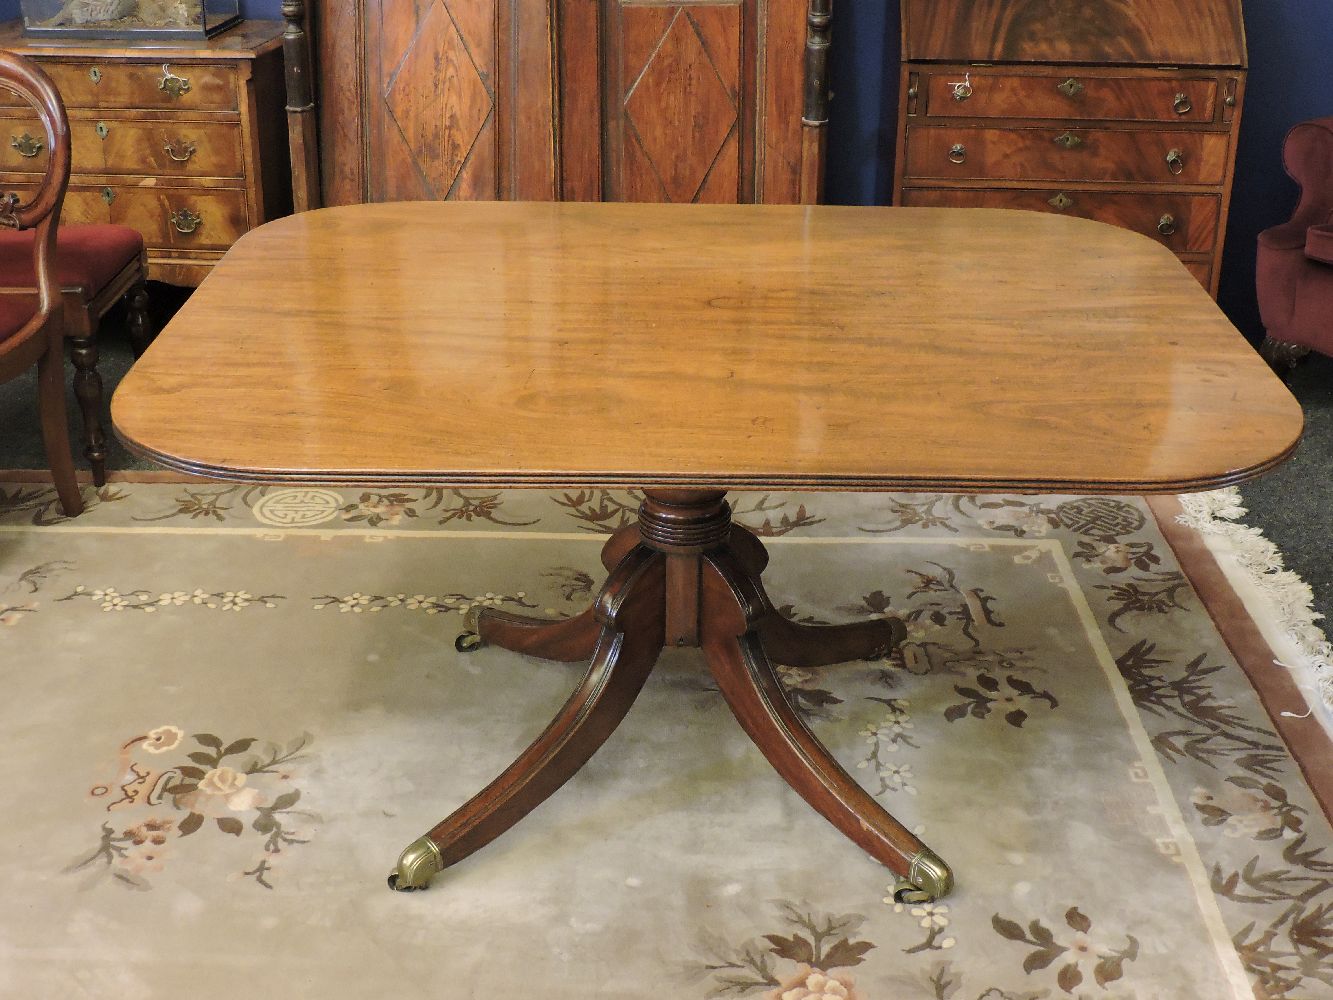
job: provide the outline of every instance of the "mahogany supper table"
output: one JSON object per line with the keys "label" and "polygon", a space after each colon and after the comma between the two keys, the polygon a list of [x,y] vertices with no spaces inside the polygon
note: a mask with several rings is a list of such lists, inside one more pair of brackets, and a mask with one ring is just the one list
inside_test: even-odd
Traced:
{"label": "mahogany supper table", "polygon": [[478,620],[479,641],[549,659],[591,662],[585,677],[552,723],[495,781],[403,852],[389,884],[414,889],[516,824],[580,768],[621,722],[665,645],[698,647],[737,719],[782,777],[841,832],[899,876],[899,898],[918,901],[946,895],[954,880],[950,868],[853,781],[790,708],[771,662],[811,667],[884,653],[902,639],[902,624],[888,619],[822,628],[798,625],[778,615],[759,581],[768,557],[759,539],[731,521],[725,492],[752,489],[1109,492],[1183,492],[1223,486],[1263,472],[1290,454],[1302,431],[1300,408],[1170,251],[1139,235],[1093,222],[1011,211],[808,207],[435,203],[363,205],[312,212],[270,223],[242,238],[124,379],[113,401],[114,426],[128,445],[174,469],[244,481],[642,489],[638,523],[610,537],[602,556],[610,575],[594,605],[574,618],[548,623],[485,609]]}

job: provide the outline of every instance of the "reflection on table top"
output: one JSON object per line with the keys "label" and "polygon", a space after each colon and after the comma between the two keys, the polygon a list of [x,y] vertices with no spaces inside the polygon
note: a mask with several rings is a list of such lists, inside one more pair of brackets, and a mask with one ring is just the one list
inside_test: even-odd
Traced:
{"label": "reflection on table top", "polygon": [[247,235],[222,261],[124,380],[112,404],[115,427],[133,448],[176,468],[235,479],[538,486],[688,485],[739,488],[1168,491],[1208,488],[1245,478],[1277,463],[1293,449],[1302,425],[1298,405],[1170,252],[1144,237],[1096,223],[1030,213],[986,210],[478,203],[404,203],[324,209],[271,223]]}

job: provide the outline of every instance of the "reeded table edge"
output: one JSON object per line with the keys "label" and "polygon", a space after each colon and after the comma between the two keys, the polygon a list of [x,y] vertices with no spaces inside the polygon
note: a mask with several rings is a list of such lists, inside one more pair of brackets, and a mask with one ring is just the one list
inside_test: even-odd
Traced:
{"label": "reeded table edge", "polygon": [[442,472],[358,472],[331,470],[265,470],[227,466],[216,466],[168,455],[139,444],[115,428],[116,435],[129,451],[170,469],[206,479],[263,484],[301,484],[350,487],[394,485],[424,487],[519,489],[626,489],[661,488],[722,489],[733,491],[789,490],[815,492],[897,492],[984,493],[1007,492],[1067,494],[1170,494],[1204,492],[1231,486],[1262,475],[1289,459],[1300,443],[1301,433],[1280,453],[1267,461],[1218,476],[1196,479],[1145,481],[1085,481],[1073,479],[1038,479],[1024,480],[978,477],[941,478],[923,477],[876,477],[857,475],[793,475],[637,473],[606,471],[575,473],[556,472],[508,473]]}

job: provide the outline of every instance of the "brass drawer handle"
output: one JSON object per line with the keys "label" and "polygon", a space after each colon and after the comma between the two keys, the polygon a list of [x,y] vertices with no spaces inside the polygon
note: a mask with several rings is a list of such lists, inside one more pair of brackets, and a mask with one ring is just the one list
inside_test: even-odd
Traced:
{"label": "brass drawer handle", "polygon": [[967,153],[966,148],[963,144],[956,144],[952,146],[947,155],[949,160],[957,165],[965,162]]}
{"label": "brass drawer handle", "polygon": [[180,162],[187,162],[197,153],[197,144],[192,141],[178,139],[176,140],[168,140],[164,145],[164,150],[173,161]]}
{"label": "brass drawer handle", "polygon": [[1174,111],[1179,115],[1185,115],[1190,113],[1193,109],[1192,102],[1189,96],[1185,92],[1180,92],[1175,95],[1173,106]]}
{"label": "brass drawer handle", "polygon": [[1182,150],[1173,147],[1166,155],[1165,159],[1171,174],[1176,175],[1180,175],[1184,169],[1184,156]]}
{"label": "brass drawer handle", "polygon": [[1174,235],[1177,231],[1176,222],[1173,215],[1168,213],[1163,215],[1158,222],[1157,227],[1158,231],[1162,236],[1167,237]]}
{"label": "brass drawer handle", "polygon": [[1048,200],[1048,204],[1060,211],[1063,211],[1075,205],[1075,199],[1062,192],[1061,192]]}
{"label": "brass drawer handle", "polygon": [[1072,150],[1084,144],[1084,140],[1078,136],[1074,135],[1069,131],[1053,139],[1056,144],[1067,150]]}
{"label": "brass drawer handle", "polygon": [[1075,98],[1082,94],[1085,88],[1083,84],[1074,78],[1069,78],[1060,84],[1055,88],[1071,98]]}
{"label": "brass drawer handle", "polygon": [[36,158],[46,146],[43,141],[26,132],[21,136],[11,136],[11,145],[22,156],[26,158]]}
{"label": "brass drawer handle", "polygon": [[163,64],[163,76],[158,83],[158,89],[174,99],[178,99],[183,95],[190,92],[191,88],[189,79],[172,73],[168,64]]}
{"label": "brass drawer handle", "polygon": [[188,235],[194,233],[201,227],[202,217],[186,208],[170,212],[170,222],[179,233]]}
{"label": "brass drawer handle", "polygon": [[967,73],[964,81],[948,84],[952,89],[952,96],[957,101],[964,101],[972,96],[973,90],[970,80],[970,73]]}

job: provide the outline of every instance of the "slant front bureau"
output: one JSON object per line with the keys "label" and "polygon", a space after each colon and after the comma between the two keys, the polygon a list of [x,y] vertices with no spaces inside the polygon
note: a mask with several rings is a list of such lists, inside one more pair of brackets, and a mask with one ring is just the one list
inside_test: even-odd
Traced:
{"label": "slant front bureau", "polygon": [[[846,836],[901,877],[900,899],[944,896],[954,879],[945,862],[885,811],[832,757],[789,704],[772,662],[810,668],[892,651],[905,632],[896,618],[817,627],[793,623],[776,611],[760,580],[768,557],[758,537],[731,521],[726,491],[751,489],[1169,491],[1204,489],[1257,475],[1290,454],[1301,432],[1301,408],[1170,253],[1143,237],[1097,223],[1018,212],[926,209],[436,202],[353,206],[299,214],[244,237],[125,377],[112,403],[114,425],[130,447],[178,469],[238,480],[643,489],[638,522],[611,536],[601,555],[610,575],[596,602],[580,615],[551,623],[485,609],[478,618],[479,641],[549,659],[590,662],[585,678],[550,725],[498,779],[404,851],[390,882],[409,890],[498,837],[573,776],[623,720],[664,646],[697,647],[738,721],[783,778]],[[269,330],[236,353],[236,329]]]}
{"label": "slant front bureau", "polygon": [[903,64],[895,203],[910,206],[1015,208],[1077,216],[1112,223],[1154,238],[1175,252],[1205,288],[1216,295],[1245,77],[1246,53],[1239,0],[1185,0],[1127,3],[1114,0],[1053,4],[1040,0],[907,0],[903,4]]}
{"label": "slant front bureau", "polygon": [[[63,222],[111,222],[136,228],[144,235],[151,279],[196,286],[223,254],[245,231],[291,211],[291,187],[282,77],[281,24],[248,21],[205,42],[71,42],[23,38],[20,21],[0,25],[0,47],[34,59],[53,78],[67,106],[71,126],[72,175],[62,215]],[[0,95],[0,188],[28,192],[45,169],[46,152],[38,124],[7,95]]]}

